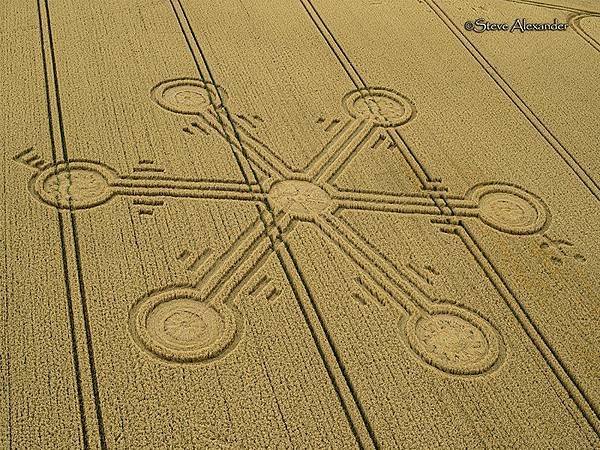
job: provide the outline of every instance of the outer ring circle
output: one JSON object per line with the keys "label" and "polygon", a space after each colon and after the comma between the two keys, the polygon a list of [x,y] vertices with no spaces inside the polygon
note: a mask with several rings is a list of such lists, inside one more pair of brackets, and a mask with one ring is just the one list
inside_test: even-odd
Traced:
{"label": "outer ring circle", "polygon": [[[59,209],[86,209],[97,206],[106,202],[111,199],[114,194],[109,186],[118,178],[118,174],[112,169],[104,165],[95,162],[80,160],[61,162],[51,165],[36,175],[30,183],[30,187],[33,194],[44,203]],[[107,188],[101,193],[96,198],[74,204],[70,202],[62,202],[58,200],[56,196],[52,196],[44,189],[44,185],[47,179],[63,172],[74,170],[84,170],[99,173],[106,182]]]}
{"label": "outer ring circle", "polygon": [[226,91],[221,87],[198,79],[190,78],[181,78],[162,82],[155,86],[151,91],[151,96],[156,103],[163,108],[171,112],[188,115],[196,115],[201,114],[204,110],[195,110],[176,105],[166,99],[165,94],[168,90],[180,86],[190,86],[198,88],[204,91],[212,91],[205,109],[211,106],[218,108],[224,105],[221,100],[226,101]]}
{"label": "outer ring circle", "polygon": [[[237,328],[235,316],[230,307],[223,303],[208,304],[199,299],[197,290],[186,288],[175,288],[148,296],[141,299],[131,308],[129,316],[129,326],[134,340],[140,347],[163,360],[180,363],[198,363],[212,359],[220,355],[234,340]],[[146,327],[149,316],[156,307],[162,303],[177,299],[195,300],[202,303],[216,312],[223,322],[223,331],[220,336],[208,345],[199,348],[181,349],[173,349],[151,336]]]}
{"label": "outer ring circle", "polygon": [[483,214],[479,213],[480,220],[490,227],[502,232],[515,235],[527,235],[534,234],[546,228],[550,220],[550,212],[543,200],[532,193],[518,186],[507,184],[490,183],[478,185],[468,191],[467,196],[470,197],[479,205],[483,197],[488,194],[499,193],[504,193],[516,196],[523,200],[531,206],[537,215],[534,223],[520,226],[515,226],[503,224],[498,221]]}
{"label": "outer ring circle", "polygon": [[426,363],[444,372],[456,375],[479,375],[487,372],[497,367],[503,352],[503,345],[500,335],[488,321],[482,318],[477,314],[464,308],[449,304],[438,305],[430,312],[429,317],[440,315],[451,315],[459,318],[463,320],[479,330],[483,335],[487,343],[488,347],[486,354],[472,365],[464,364],[452,364],[445,361],[430,352],[422,343],[416,332],[417,323],[421,320],[427,320],[427,316],[416,314],[411,315],[405,323],[405,332],[410,348]]}
{"label": "outer ring circle", "polygon": [[364,101],[364,98],[376,96],[386,97],[400,104],[404,109],[403,115],[399,118],[391,121],[386,118],[386,122],[380,122],[374,121],[375,125],[391,128],[401,125],[409,121],[415,115],[415,107],[411,100],[405,96],[395,91],[386,88],[378,87],[371,87],[367,88],[361,88],[351,91],[343,97],[343,106],[350,115],[355,118],[364,118],[364,115],[357,111],[354,105],[358,101]]}

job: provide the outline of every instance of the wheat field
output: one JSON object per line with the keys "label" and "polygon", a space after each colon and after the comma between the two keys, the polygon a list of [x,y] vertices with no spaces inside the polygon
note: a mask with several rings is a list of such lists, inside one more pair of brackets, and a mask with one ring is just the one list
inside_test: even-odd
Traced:
{"label": "wheat field", "polygon": [[[600,448],[600,4],[592,0],[220,0],[6,0],[0,11],[0,142],[2,177],[0,219],[1,449],[376,448]],[[516,19],[569,24],[564,31],[474,32],[464,23],[479,18],[510,24]]]}

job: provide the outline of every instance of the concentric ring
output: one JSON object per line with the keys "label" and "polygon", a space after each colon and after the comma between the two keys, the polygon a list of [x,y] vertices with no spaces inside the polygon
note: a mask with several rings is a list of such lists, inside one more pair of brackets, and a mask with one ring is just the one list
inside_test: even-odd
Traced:
{"label": "concentric ring", "polygon": [[478,206],[478,216],[485,224],[499,231],[517,235],[527,235],[537,233],[547,225],[550,215],[545,203],[533,194],[519,187],[513,185],[492,183],[476,186],[467,195],[474,199]]}
{"label": "concentric ring", "polygon": [[450,374],[461,375],[477,375],[489,371],[498,361],[502,351],[502,344],[499,334],[490,323],[473,312],[457,306],[448,304],[436,306],[434,310],[427,314],[414,314],[409,317],[405,325],[405,331],[411,349],[424,361],[428,364]]}
{"label": "concentric ring", "polygon": [[395,127],[403,124],[409,121],[414,113],[414,107],[411,101],[403,95],[389,89],[372,87],[374,88],[363,88],[352,91],[345,96],[343,100],[343,104],[348,113],[355,118],[360,118],[368,120],[375,125],[387,128]]}
{"label": "concentric ring", "polygon": [[203,113],[213,106],[217,108],[222,107],[222,99],[225,99],[225,91],[220,87],[216,87],[214,84],[191,78],[183,78],[163,82],[152,89],[151,94],[156,103],[165,109],[172,112],[189,115],[197,115]]}
{"label": "concentric ring", "polygon": [[129,324],[134,341],[143,348],[163,360],[182,363],[195,363],[209,360],[218,356],[234,341],[237,327],[235,317],[230,307],[225,304],[215,304],[207,303],[198,298],[197,290],[189,289],[171,289],[143,298],[134,305],[130,312]]}
{"label": "concentric ring", "polygon": [[60,209],[84,209],[94,207],[107,202],[113,195],[111,184],[118,176],[115,171],[103,165],[88,161],[69,161],[51,165],[34,177],[30,185],[33,194],[44,203]]}

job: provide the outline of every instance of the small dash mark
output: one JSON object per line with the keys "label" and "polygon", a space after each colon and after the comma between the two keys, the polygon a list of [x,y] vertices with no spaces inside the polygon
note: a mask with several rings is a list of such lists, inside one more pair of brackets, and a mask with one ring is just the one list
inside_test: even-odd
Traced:
{"label": "small dash mark", "polygon": [[408,263],[408,268],[421,279],[427,283],[427,284],[431,285],[433,284],[431,279],[425,274],[421,271],[411,262]]}
{"label": "small dash mark", "polygon": [[134,167],[133,170],[133,172],[164,172],[165,170],[166,169],[155,167]]}
{"label": "small dash mark", "polygon": [[424,268],[431,273],[436,276],[439,276],[440,274],[433,266],[429,265],[425,265]]}
{"label": "small dash mark", "polygon": [[279,296],[280,292],[276,287],[273,287],[265,296],[267,300],[268,301],[272,302],[273,301]]}
{"label": "small dash mark", "polygon": [[208,135],[209,133],[207,130],[202,127],[196,122],[192,122],[191,125],[193,127],[197,129],[203,133],[203,134]]}
{"label": "small dash mark", "polygon": [[339,119],[335,119],[330,122],[330,123],[325,129],[326,132],[328,132],[332,130],[336,125],[340,123],[340,121]]}
{"label": "small dash mark", "polygon": [[363,306],[367,304],[366,300],[359,294],[357,293],[352,293],[352,298],[354,299]]}
{"label": "small dash mark", "polygon": [[237,114],[237,118],[238,117],[252,128],[256,128],[256,125],[249,119],[244,115],[242,114]]}
{"label": "small dash mark", "polygon": [[16,155],[15,155],[13,159],[15,160],[19,160],[26,155],[32,151],[33,151],[33,147],[29,147],[29,148],[22,151]]}
{"label": "small dash mark", "polygon": [[161,200],[154,199],[148,198],[137,198],[133,200],[133,204],[136,205],[157,206],[162,206],[164,202]]}
{"label": "small dash mark", "polygon": [[259,281],[257,283],[249,292],[250,296],[254,296],[258,295],[261,291],[270,281],[269,277],[267,275],[263,275]]}
{"label": "small dash mark", "polygon": [[457,234],[457,230],[456,227],[440,227],[440,231],[447,234],[451,234],[452,235]]}
{"label": "small dash mark", "polygon": [[374,149],[376,149],[386,140],[387,136],[383,134],[380,134],[375,142],[372,146],[371,148]]}
{"label": "small dash mark", "polygon": [[177,258],[179,261],[184,260],[188,258],[190,254],[189,250],[185,249],[186,250],[183,250]]}
{"label": "small dash mark", "polygon": [[33,153],[33,147],[29,147],[29,148],[22,151],[13,157],[14,161],[21,163],[27,166],[39,169],[43,169],[49,166],[38,154]]}
{"label": "small dash mark", "polygon": [[212,252],[211,248],[207,248],[195,258],[195,260],[188,266],[187,270],[192,272],[193,271],[197,271],[203,264],[208,258]]}

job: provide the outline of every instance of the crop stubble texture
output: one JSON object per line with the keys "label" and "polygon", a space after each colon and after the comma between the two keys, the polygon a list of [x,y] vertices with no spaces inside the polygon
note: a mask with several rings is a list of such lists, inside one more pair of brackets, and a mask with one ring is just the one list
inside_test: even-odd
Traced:
{"label": "crop stubble texture", "polygon": [[[9,447],[121,448],[142,447],[479,447],[485,445],[589,448],[599,445],[598,227],[597,160],[592,147],[595,115],[576,106],[587,92],[597,59],[595,16],[586,9],[567,36],[565,54],[584,56],[586,67],[568,67],[554,94],[539,91],[520,67],[499,56],[512,44],[510,40],[471,41],[458,29],[471,12],[449,1],[428,0],[403,4],[341,1],[221,2],[217,5],[181,0],[127,3],[41,0],[35,5],[13,8],[17,21],[4,17],[3,61],[8,87],[2,100],[4,165],[3,377],[3,439]],[[554,14],[530,2],[500,2],[493,9],[501,14]],[[537,43],[520,38],[517,53],[528,54]],[[536,65],[536,76],[543,80],[551,73]]]}

